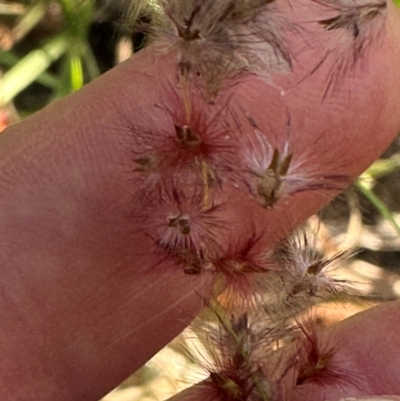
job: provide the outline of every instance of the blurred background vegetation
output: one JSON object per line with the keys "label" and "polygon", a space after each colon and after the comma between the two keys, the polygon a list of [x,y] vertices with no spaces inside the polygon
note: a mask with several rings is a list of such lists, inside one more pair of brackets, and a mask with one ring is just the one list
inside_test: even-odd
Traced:
{"label": "blurred background vegetation", "polygon": [[[0,0],[0,131],[40,109],[56,99],[68,95],[144,47],[145,37],[139,29],[135,29],[139,22],[147,22],[142,15],[133,16],[130,12],[130,0]],[[318,226],[324,246],[339,250],[351,248],[355,256],[345,261],[338,274],[357,283],[363,283],[363,290],[369,304],[397,298],[400,293],[400,140],[398,137],[383,156],[371,167],[343,194],[338,197],[318,215],[309,220],[309,226]],[[181,338],[176,340],[157,355],[152,361],[104,399],[108,401],[158,400],[166,398],[193,382],[201,379],[200,370],[190,363],[184,355]],[[327,321],[340,319],[365,307],[359,304],[347,306],[326,316]],[[153,7],[153,0],[148,0],[149,7]]]}

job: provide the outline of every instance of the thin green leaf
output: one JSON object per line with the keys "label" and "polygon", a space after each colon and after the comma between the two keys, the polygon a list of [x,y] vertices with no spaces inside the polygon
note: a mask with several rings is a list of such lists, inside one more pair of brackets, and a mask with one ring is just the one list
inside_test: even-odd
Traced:
{"label": "thin green leaf", "polygon": [[11,33],[14,44],[20,40],[40,22],[43,18],[46,12],[47,7],[45,1],[40,1],[35,3],[29,8],[27,10],[20,18],[17,23],[13,28]]}
{"label": "thin green leaf", "polygon": [[49,40],[40,48],[32,51],[17,63],[13,68],[6,72],[0,80],[0,107],[12,102],[13,98],[39,77],[49,66],[63,55],[67,51],[69,44],[69,38],[68,33],[64,32]]}
{"label": "thin green leaf", "polygon": [[19,15],[23,13],[24,12],[25,8],[22,4],[16,3],[0,3],[0,15]]}
{"label": "thin green leaf", "polygon": [[96,78],[100,75],[100,71],[91,48],[88,42],[85,42],[83,46],[83,51],[82,58],[85,63],[85,64],[89,78],[89,80],[92,80]]}
{"label": "thin green leaf", "polygon": [[[46,71],[37,77],[36,82],[37,82],[51,89],[55,89],[58,84],[58,77]],[[8,52],[0,52],[0,63],[9,68],[14,67],[21,59],[13,53],[8,51]]]}
{"label": "thin green leaf", "polygon": [[368,170],[363,174],[375,178],[377,178],[385,176],[391,173],[400,167],[400,154],[394,154],[391,158],[387,159],[380,159],[374,162],[372,166],[368,168]]}
{"label": "thin green leaf", "polygon": [[78,90],[82,88],[84,84],[84,78],[81,59],[79,56],[71,56],[69,61],[70,63],[70,78],[71,92],[73,92]]}
{"label": "thin green leaf", "polygon": [[374,193],[369,185],[362,179],[360,178],[355,181],[356,186],[365,197],[370,201],[386,220],[390,222],[398,234],[400,235],[400,227],[394,218],[393,214],[383,201]]}

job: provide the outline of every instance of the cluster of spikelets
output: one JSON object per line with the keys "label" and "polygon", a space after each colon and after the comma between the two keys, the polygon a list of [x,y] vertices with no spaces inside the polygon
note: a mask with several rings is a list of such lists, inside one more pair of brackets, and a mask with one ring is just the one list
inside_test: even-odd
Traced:
{"label": "cluster of spikelets", "polygon": [[[266,401],[290,399],[290,389],[309,381],[330,381],[339,386],[341,380],[351,380],[351,372],[340,371],[334,363],[335,349],[319,343],[316,319],[306,313],[309,308],[322,300],[344,300],[351,292],[348,284],[334,279],[330,274],[333,265],[339,262],[343,254],[325,256],[316,249],[314,233],[299,232],[291,236],[277,250],[260,250],[258,244],[261,235],[255,235],[223,248],[219,242],[233,227],[227,227],[224,219],[231,206],[225,195],[227,188],[234,188],[262,208],[271,209],[283,198],[298,192],[339,190],[349,183],[345,175],[321,175],[309,168],[310,155],[294,153],[291,148],[290,114],[279,145],[272,144],[251,115],[235,116],[229,106],[231,100],[218,95],[223,82],[233,82],[237,76],[249,72],[268,78],[268,73],[291,71],[293,56],[285,46],[285,32],[300,32],[300,27],[286,21],[279,5],[290,0],[160,0],[134,3],[134,12],[140,16],[144,9],[151,17],[146,29],[158,37],[154,44],[164,51],[175,51],[178,82],[170,85],[168,107],[161,102],[156,105],[166,117],[164,129],[155,133],[151,126],[136,124],[132,147],[135,175],[141,189],[136,195],[135,203],[143,206],[134,216],[138,229],[154,240],[158,266],[172,260],[188,275],[211,273],[215,278],[215,299],[203,301],[208,305],[207,311],[193,323],[192,329],[205,345],[210,359],[201,362],[209,374],[209,379],[204,382],[196,399],[235,401]],[[352,62],[356,62],[365,49],[367,24],[385,12],[385,2],[357,0],[310,0],[310,4],[325,8],[334,16],[316,22],[324,31],[343,31],[351,40]]]}
{"label": "cluster of spikelets", "polygon": [[285,28],[284,20],[276,8],[274,0],[255,0],[237,1],[225,0],[221,1],[199,0],[184,1],[174,0],[162,0],[151,2],[143,1],[133,5],[135,15],[139,15],[145,11],[150,12],[154,23],[147,27],[150,35],[157,37],[160,47],[177,49],[178,55],[177,65],[181,73],[193,81],[198,77],[204,77],[211,97],[217,94],[222,79],[231,77],[243,70],[284,71],[290,71],[291,61],[289,53],[285,48],[280,31]]}
{"label": "cluster of spikelets", "polygon": [[[313,21],[288,21],[284,9],[291,6],[291,0],[136,0],[132,2],[131,11],[133,18],[140,21],[136,26],[145,31],[149,39],[156,43],[164,51],[176,50],[177,54],[177,64],[181,77],[206,87],[207,94],[211,100],[216,96],[223,83],[244,71],[255,72],[270,82],[270,73],[289,73],[296,58],[296,53],[304,49],[292,49],[286,44],[285,37],[287,33],[302,36],[304,32],[304,23]],[[326,42],[326,52],[316,63],[315,68],[319,67],[322,60],[331,56],[336,59],[329,85],[336,81],[340,75],[352,68],[362,57],[367,48],[374,42],[378,47],[383,24],[369,22],[378,20],[385,15],[387,0],[310,0],[303,5],[309,8],[311,19],[313,8],[317,7],[319,14],[326,12],[327,17],[316,21],[327,31],[334,31],[342,35],[340,48],[336,45],[337,38],[330,43]],[[304,47],[312,45],[304,34]]]}
{"label": "cluster of spikelets", "polygon": [[209,373],[209,378],[196,387],[196,393],[191,393],[189,399],[233,401],[257,401],[290,400],[293,389],[305,383],[315,383],[328,386],[359,385],[357,374],[344,368],[334,357],[337,345],[320,338],[321,316],[311,312],[311,307],[322,302],[342,302],[359,296],[349,282],[335,279],[335,268],[347,255],[341,252],[326,256],[316,247],[317,233],[301,229],[285,241],[279,249],[269,255],[270,269],[246,274],[248,287],[237,288],[238,280],[226,280],[226,275],[221,275],[222,291],[211,301],[205,299],[206,309],[192,324],[188,331],[189,353],[205,371]]}

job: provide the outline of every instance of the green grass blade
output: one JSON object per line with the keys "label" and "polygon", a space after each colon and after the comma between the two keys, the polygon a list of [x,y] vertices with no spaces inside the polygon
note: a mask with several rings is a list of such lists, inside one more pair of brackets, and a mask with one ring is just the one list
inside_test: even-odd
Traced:
{"label": "green grass blade", "polygon": [[31,6],[20,18],[19,20],[12,30],[12,36],[14,43],[20,40],[30,31],[42,20],[45,15],[47,7],[45,1],[39,1]]}
{"label": "green grass blade", "polygon": [[391,173],[400,167],[400,154],[396,154],[388,159],[380,159],[375,161],[368,169],[363,175],[369,176],[375,178],[383,177]]}
{"label": "green grass blade", "polygon": [[22,4],[16,3],[2,3],[4,2],[0,3],[0,15],[20,15],[24,13],[25,8]]}
{"label": "green grass blade", "polygon": [[94,55],[90,46],[87,41],[84,44],[83,54],[82,57],[86,67],[89,79],[90,80],[92,80],[96,78],[100,75],[100,71],[98,66]]}
{"label": "green grass blade", "polygon": [[[48,87],[50,89],[55,89],[58,85],[58,77],[55,75],[45,71],[37,77],[36,81],[44,86]],[[8,52],[0,52],[0,63],[9,68],[10,69],[16,65],[21,59],[13,53],[8,51]]]}
{"label": "green grass blade", "polygon": [[17,63],[13,68],[6,72],[0,80],[0,107],[5,105],[11,102],[15,96],[23,90],[39,77],[52,63],[58,59],[67,51],[69,43],[69,36],[64,32],[49,40],[49,41],[40,48],[32,51]]}
{"label": "green grass blade", "polygon": [[71,56],[70,59],[70,78],[71,92],[77,91],[78,90],[82,88],[84,84],[84,77],[81,58],[78,56]]}
{"label": "green grass blade", "polygon": [[360,191],[375,207],[381,214],[384,218],[390,222],[400,237],[400,227],[394,218],[392,213],[383,201],[375,194],[367,183],[363,179],[359,178],[355,183],[356,186]]}

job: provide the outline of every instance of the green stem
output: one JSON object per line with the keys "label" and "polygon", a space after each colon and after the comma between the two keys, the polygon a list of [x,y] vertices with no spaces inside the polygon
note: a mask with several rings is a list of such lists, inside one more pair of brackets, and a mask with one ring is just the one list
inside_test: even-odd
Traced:
{"label": "green stem", "polygon": [[13,3],[7,4],[0,3],[0,15],[20,15],[24,13],[24,11],[25,7],[22,5],[17,3]]}
{"label": "green stem", "polygon": [[70,58],[70,84],[71,92],[77,91],[83,87],[84,83],[83,71],[81,59],[79,56],[73,55]]}
{"label": "green stem", "polygon": [[360,179],[355,182],[357,187],[376,208],[380,212],[382,216],[390,222],[398,234],[400,235],[400,227],[395,220],[390,210],[380,198],[369,188],[367,184]]}
{"label": "green stem", "polygon": [[40,1],[31,6],[21,17],[15,26],[12,30],[12,35],[14,43],[19,41],[40,22],[43,18],[46,12],[46,5],[44,1]]}
{"label": "green stem", "polygon": [[92,80],[96,78],[100,75],[100,71],[96,61],[94,55],[90,46],[86,41],[84,44],[84,48],[82,57],[87,69],[88,75],[90,80]]}
{"label": "green stem", "polygon": [[22,59],[10,70],[6,72],[0,80],[0,107],[4,106],[12,101],[14,97],[39,77],[49,66],[63,55],[67,51],[69,43],[69,38],[68,33],[64,32],[49,40],[44,46],[31,52]]}
{"label": "green stem", "polygon": [[[58,85],[58,80],[57,76],[46,71],[37,77],[36,82],[37,82],[51,89],[55,89]],[[11,52],[0,52],[0,63],[9,68],[11,68],[18,63],[20,59],[16,55]]]}
{"label": "green stem", "polygon": [[380,159],[374,162],[368,169],[364,174],[366,174],[374,178],[378,178],[389,174],[400,167],[400,155],[396,154],[388,159]]}

